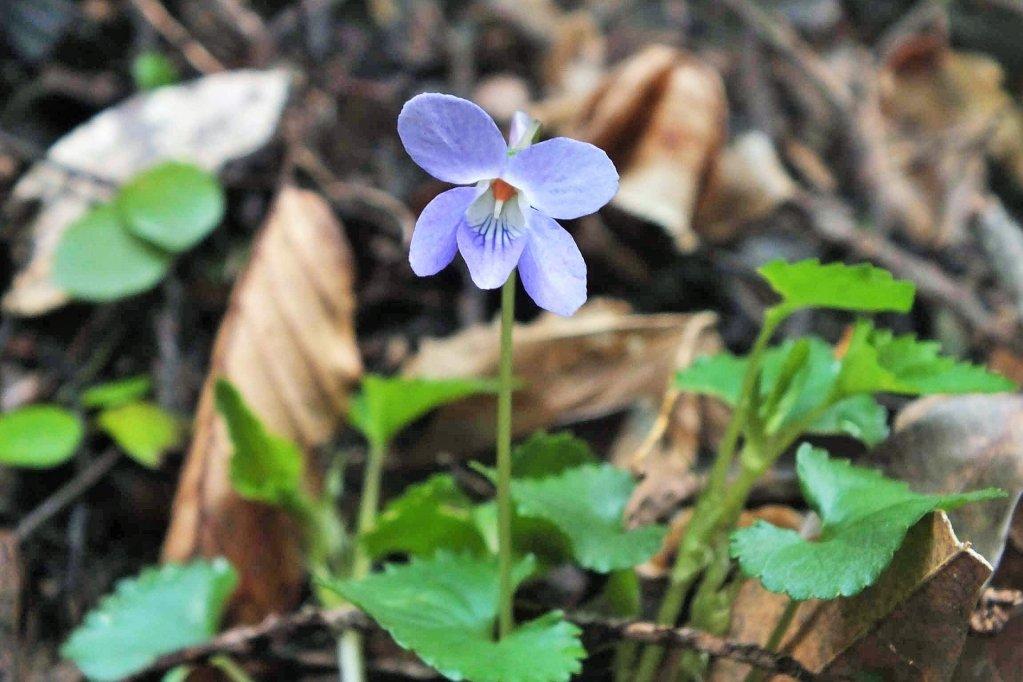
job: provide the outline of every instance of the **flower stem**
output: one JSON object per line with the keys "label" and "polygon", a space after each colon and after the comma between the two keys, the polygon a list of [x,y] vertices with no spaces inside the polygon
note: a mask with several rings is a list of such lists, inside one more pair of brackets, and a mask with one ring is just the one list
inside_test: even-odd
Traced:
{"label": "flower stem", "polygon": [[511,444],[513,360],[512,334],[513,330],[516,281],[516,272],[512,271],[502,289],[501,300],[500,360],[496,442],[497,460],[498,553],[499,575],[499,635],[503,638],[511,632],[514,625],[513,614],[512,548],[511,525],[512,521],[511,478]]}
{"label": "flower stem", "polygon": [[[375,523],[379,506],[379,501],[383,466],[388,448],[387,443],[372,439],[370,443],[364,474],[357,520],[354,553],[351,569],[351,578],[360,579],[367,575],[371,567],[371,561],[362,544],[361,540]],[[337,646],[340,679],[346,682],[362,682],[365,678],[362,635],[354,630],[347,630],[338,637]]]}
{"label": "flower stem", "polygon": [[383,466],[388,448],[387,443],[378,442],[375,438],[370,444],[365,468],[356,528],[357,532],[351,578],[360,579],[367,575],[371,564],[370,559],[363,548],[360,540],[375,524],[378,510]]}

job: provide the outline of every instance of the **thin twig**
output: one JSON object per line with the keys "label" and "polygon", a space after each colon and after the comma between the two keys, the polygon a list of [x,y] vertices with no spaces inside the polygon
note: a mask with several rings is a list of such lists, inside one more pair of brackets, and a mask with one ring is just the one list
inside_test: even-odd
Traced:
{"label": "thin twig", "polygon": [[59,512],[103,478],[120,458],[120,453],[115,449],[110,449],[91,463],[38,506],[21,519],[14,530],[15,537],[22,543],[40,526]]}
{"label": "thin twig", "polygon": [[[365,614],[351,606],[327,610],[307,608],[286,616],[270,616],[257,625],[234,628],[203,644],[183,649],[159,658],[144,673],[149,674],[166,670],[179,665],[197,662],[216,654],[229,654],[240,656],[264,650],[272,640],[291,639],[304,632],[324,630],[338,631],[348,629],[367,631],[377,628]],[[577,614],[569,618],[587,630],[590,635],[610,639],[625,640],[700,651],[717,658],[725,658],[802,680],[815,679],[815,675],[790,656],[770,652],[756,645],[733,641],[689,628],[678,628],[625,620],[607,620]]]}
{"label": "thin twig", "polygon": [[175,19],[159,0],[130,0],[131,4],[138,10],[145,20],[173,46],[178,49],[190,64],[203,74],[209,74],[224,71],[226,67],[202,45],[199,41],[194,38],[182,24]]}

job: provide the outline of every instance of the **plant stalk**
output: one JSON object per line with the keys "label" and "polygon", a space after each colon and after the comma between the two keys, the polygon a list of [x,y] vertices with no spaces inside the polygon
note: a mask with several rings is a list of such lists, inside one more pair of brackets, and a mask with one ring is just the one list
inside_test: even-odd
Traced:
{"label": "plant stalk", "polygon": [[[357,580],[367,576],[371,567],[371,561],[362,544],[361,539],[375,524],[378,511],[383,467],[388,448],[387,443],[372,439],[370,443],[364,474],[357,520],[355,544],[351,572],[351,577]],[[363,643],[361,633],[353,630],[347,630],[338,637],[337,644],[339,675],[341,682],[363,682],[365,678],[365,667],[363,659]]]}
{"label": "plant stalk", "polygon": [[[758,409],[756,392],[762,357],[775,331],[790,312],[783,308],[770,308],[766,313],[763,325],[750,352],[737,403],[731,419],[721,440],[708,479],[708,485],[698,499],[687,530],[678,550],[669,585],[657,615],[657,623],[672,626],[677,620],[689,590],[713,558],[713,543],[716,535],[731,525],[741,512],[750,488],[763,470],[750,479],[751,470],[744,466],[742,474],[732,486],[728,486],[728,475],[734,460],[737,445],[747,423],[751,409]],[[664,654],[664,647],[651,645],[645,648],[640,657],[635,682],[652,682]]]}
{"label": "plant stalk", "polygon": [[[781,643],[792,622],[801,602],[796,600],[790,599],[771,632],[765,647],[769,651],[773,652],[778,650]],[[753,669],[745,679],[745,682],[762,682],[765,678],[763,671],[758,669]]]}
{"label": "plant stalk", "polygon": [[497,463],[498,550],[499,580],[499,617],[498,628],[499,636],[503,638],[511,632],[514,626],[513,609],[512,548],[511,451],[512,396],[513,382],[513,355],[512,336],[513,330],[516,281],[516,272],[512,271],[502,289],[501,303],[500,359],[496,441]]}
{"label": "plant stalk", "polygon": [[365,468],[356,528],[357,532],[351,576],[355,579],[361,579],[367,575],[371,566],[371,562],[362,545],[361,539],[375,524],[379,506],[381,482],[384,462],[386,458],[388,447],[387,443],[378,442],[374,439],[370,444]]}

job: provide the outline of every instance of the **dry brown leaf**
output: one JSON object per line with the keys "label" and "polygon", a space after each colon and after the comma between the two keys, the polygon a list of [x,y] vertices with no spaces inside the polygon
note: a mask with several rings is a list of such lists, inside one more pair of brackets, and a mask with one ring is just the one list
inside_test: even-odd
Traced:
{"label": "dry brown leaf", "polygon": [[[547,313],[530,324],[517,324],[514,336],[514,372],[524,385],[514,396],[514,423],[516,435],[528,434],[536,430],[599,417],[625,409],[640,399],[659,400],[672,376],[679,349],[691,324],[707,325],[702,319],[694,323],[694,315],[678,314],[634,315],[625,303],[599,299],[589,301],[574,317],[564,318]],[[473,327],[446,339],[424,341],[419,351],[404,367],[405,374],[430,378],[475,377],[496,376],[498,370],[499,332],[497,323]],[[440,452],[467,454],[491,446],[494,438],[494,398],[481,395],[439,409],[425,436],[417,440],[415,451],[425,462]]]}
{"label": "dry brown leaf", "polygon": [[[619,191],[613,201],[614,205],[662,227],[672,235],[680,249],[687,251],[694,249],[697,241],[692,229],[693,214],[714,167],[726,136],[727,104],[721,79],[716,71],[688,54],[667,46],[653,45],[634,55],[613,70],[580,106],[573,105],[571,118],[561,126],[568,135],[591,142],[608,152],[621,176]],[[541,106],[538,111],[543,121],[551,122]]]}
{"label": "dry brown leaf", "polygon": [[784,167],[769,136],[760,131],[750,131],[735,137],[722,152],[705,193],[699,204],[695,220],[695,228],[700,236],[711,241],[720,242],[736,237],[742,225],[768,217],[776,208],[796,197],[798,187]]}
{"label": "dry brown leaf", "polygon": [[[940,511],[925,518],[908,533],[905,542],[876,584],[854,597],[825,601],[809,600],[800,605],[782,643],[781,650],[795,657],[808,669],[832,679],[851,679],[870,671],[882,673],[882,679],[943,680],[951,677],[965,640],[967,624],[981,587],[991,573],[991,565],[956,537],[946,516]],[[765,591],[755,579],[744,583],[734,607],[730,638],[764,645],[789,598]],[[721,682],[744,679],[749,667],[722,660],[715,664],[711,679]]]}
{"label": "dry brown leaf", "polygon": [[959,243],[968,238],[964,228],[976,209],[976,198],[985,187],[985,156],[1000,162],[1023,188],[1023,113],[1005,87],[1005,76],[1000,64],[989,56],[956,51],[951,48],[947,33],[929,29],[901,37],[891,49],[879,77],[881,105],[886,120],[880,125],[888,127],[886,155],[911,184],[922,205],[921,210],[931,214],[911,236],[922,242],[943,245]]}
{"label": "dry brown leaf", "polygon": [[872,462],[883,467],[888,475],[908,482],[914,490],[927,493],[951,493],[998,486],[1010,494],[1008,498],[965,506],[949,514],[959,535],[970,543],[994,565],[998,564],[1004,548],[1009,522],[1023,486],[1023,397],[1009,394],[936,396],[916,400],[904,408],[895,420],[893,434],[870,454]]}
{"label": "dry brown leaf", "polygon": [[117,184],[165,159],[187,160],[214,172],[231,160],[247,156],[266,144],[276,129],[287,98],[290,75],[284,70],[260,71],[242,70],[211,75],[185,84],[165,87],[135,96],[114,107],[105,110],[60,139],[48,150],[46,159],[35,164],[15,186],[10,200],[15,204],[42,203],[28,228],[31,243],[30,255],[3,300],[4,312],[29,317],[46,313],[66,303],[68,297],[51,282],[52,257],[67,227],[98,201],[109,199],[110,188],[87,177],[98,177]]}
{"label": "dry brown leaf", "polygon": [[354,334],[353,257],[341,227],[325,201],[314,193],[287,187],[280,194],[253,249],[250,263],[237,283],[214,346],[211,365],[197,411],[194,436],[179,485],[164,551],[165,561],[182,561],[194,556],[225,556],[239,572],[242,580],[232,602],[232,620],[253,623],[271,612],[288,610],[298,599],[304,573],[296,528],[283,511],[241,499],[231,488],[228,473],[232,448],[227,431],[213,404],[213,383],[220,377],[230,379],[271,431],[294,440],[307,452],[328,440],[342,418],[350,389],[363,370]]}

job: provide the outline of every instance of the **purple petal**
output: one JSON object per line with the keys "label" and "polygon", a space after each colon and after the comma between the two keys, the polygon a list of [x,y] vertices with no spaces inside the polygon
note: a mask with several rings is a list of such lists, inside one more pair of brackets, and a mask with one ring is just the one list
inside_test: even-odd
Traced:
{"label": "purple petal", "polygon": [[429,276],[437,273],[451,262],[457,250],[456,234],[459,223],[463,221],[466,209],[475,198],[475,189],[471,187],[459,187],[443,192],[432,200],[423,210],[416,223],[410,244],[409,259],[413,271],[420,276]]}
{"label": "purple petal", "polygon": [[513,239],[489,239],[485,237],[463,220],[459,225],[457,233],[458,248],[468,267],[473,282],[482,289],[493,289],[501,287],[517,264],[529,237],[528,232]]}
{"label": "purple petal", "polygon": [[455,184],[471,184],[483,179],[495,178],[500,174],[506,159],[507,146],[496,124],[478,105],[460,98],[436,93],[419,94],[405,103],[398,118],[398,133],[407,152],[417,164],[437,179]]}
{"label": "purple petal", "polygon": [[566,138],[555,138],[528,147],[511,158],[502,177],[511,184],[523,190],[530,205],[553,218],[570,219],[595,212],[613,197],[618,187],[618,174],[604,151],[590,144]]}
{"label": "purple petal", "polygon": [[530,239],[519,261],[519,271],[524,288],[540,307],[562,316],[570,316],[585,302],[587,295],[586,266],[582,256],[572,236],[554,220],[532,209]]}

